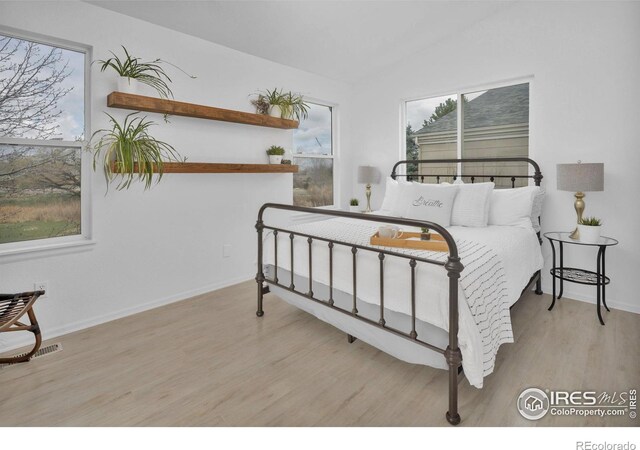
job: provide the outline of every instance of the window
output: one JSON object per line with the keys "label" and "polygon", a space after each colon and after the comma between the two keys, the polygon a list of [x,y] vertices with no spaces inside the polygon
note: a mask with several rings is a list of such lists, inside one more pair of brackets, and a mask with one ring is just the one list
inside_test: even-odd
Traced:
{"label": "window", "polygon": [[21,242],[80,235],[82,231],[81,183],[82,149],[85,137],[85,97],[86,51],[38,42],[9,35],[0,31],[0,245]]}
{"label": "window", "polygon": [[[506,157],[529,157],[529,83],[522,83],[473,92],[455,94],[406,102],[406,151],[407,159],[440,159]],[[529,166],[525,163],[508,163],[466,163],[460,168],[463,180],[470,181],[471,177],[478,178],[487,175],[503,175],[507,178],[495,178],[496,186],[511,187],[511,176],[527,175]],[[430,165],[429,172],[438,175],[451,177],[459,173],[458,164],[441,164],[437,166]],[[408,164],[407,175],[421,172],[417,164]],[[527,179],[516,178],[516,186],[527,185]],[[460,102],[462,111],[459,111]]]}
{"label": "window", "polygon": [[314,103],[310,103],[309,113],[307,118],[301,121],[298,129],[294,130],[293,141],[293,163],[299,165],[299,171],[293,175],[293,204],[297,206],[317,207],[334,205],[334,165],[333,130],[333,107]]}

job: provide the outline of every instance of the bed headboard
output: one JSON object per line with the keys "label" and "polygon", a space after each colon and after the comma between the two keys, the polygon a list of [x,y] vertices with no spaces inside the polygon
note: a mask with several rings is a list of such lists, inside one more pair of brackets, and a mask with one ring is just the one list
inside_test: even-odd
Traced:
{"label": "bed headboard", "polygon": [[[457,172],[461,164],[474,163],[526,163],[533,167],[533,174],[530,174],[528,165],[524,171],[515,167],[501,167],[498,174],[498,168],[488,169],[482,169],[482,174],[473,173],[473,168],[471,174],[463,173],[462,177],[473,183],[477,180],[497,182],[499,180],[508,182],[510,180],[512,188],[516,186],[516,180],[533,179],[536,186],[540,186],[541,181],[543,177],[538,164],[533,159],[522,157],[507,157],[503,158],[473,158],[451,159],[409,160],[399,161],[394,165],[390,176],[394,179],[400,177],[404,177],[409,181],[430,182],[432,179],[436,183],[443,181],[454,181],[460,176]],[[398,173],[397,168],[403,165],[408,166],[418,164],[418,169],[417,173]],[[450,166],[455,164],[454,168],[442,168],[443,163]],[[515,172],[523,172],[521,173],[503,173],[511,169]],[[437,167],[430,171],[430,165],[441,165]],[[437,173],[442,171],[446,173]],[[492,174],[491,170],[495,170]]]}

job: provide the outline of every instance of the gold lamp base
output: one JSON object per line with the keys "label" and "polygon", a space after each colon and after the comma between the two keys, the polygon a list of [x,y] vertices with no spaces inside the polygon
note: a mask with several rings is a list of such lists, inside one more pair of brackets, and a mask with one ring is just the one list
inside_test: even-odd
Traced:
{"label": "gold lamp base", "polygon": [[371,190],[371,184],[367,184],[366,187],[366,191],[367,207],[365,211],[367,213],[371,213],[372,211],[370,206]]}
{"label": "gold lamp base", "polygon": [[[577,224],[582,224],[582,218],[585,206],[583,199],[586,195],[582,192],[578,192],[574,194],[576,199],[574,205],[577,215]],[[570,238],[576,240],[580,239],[579,230],[577,225],[575,229],[569,236]]]}

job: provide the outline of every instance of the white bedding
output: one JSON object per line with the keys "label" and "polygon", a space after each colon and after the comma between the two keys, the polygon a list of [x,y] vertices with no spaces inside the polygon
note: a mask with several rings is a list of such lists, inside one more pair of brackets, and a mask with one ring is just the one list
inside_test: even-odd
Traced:
{"label": "white bedding", "polygon": [[[519,297],[522,290],[533,274],[542,267],[543,261],[537,236],[531,227],[490,226],[485,228],[452,227],[448,228],[456,240],[465,269],[461,275],[459,294],[459,341],[466,376],[471,384],[480,388],[483,384],[483,378],[492,372],[498,347],[503,343],[513,342],[509,308]],[[448,278],[442,266],[418,262],[416,269],[416,317],[444,330],[448,330]],[[338,218],[288,227],[292,231],[369,246],[368,239],[376,231],[378,223]],[[411,315],[410,270],[408,259],[387,256],[385,260],[385,308],[404,314]],[[374,305],[379,303],[379,262],[377,253],[359,249],[357,256],[357,290],[358,302],[364,301]],[[345,292],[352,292],[352,254],[350,248],[336,244],[334,248],[334,287]],[[327,243],[315,240],[313,244],[313,281],[329,285],[329,253]],[[295,274],[308,277],[308,244],[305,238],[294,238]],[[278,240],[278,267],[290,270],[290,236],[280,233]],[[442,261],[446,260],[447,253],[418,251],[393,248],[389,250]],[[265,264],[274,264],[273,233],[265,233]],[[296,286],[297,291],[306,292],[308,286]]]}

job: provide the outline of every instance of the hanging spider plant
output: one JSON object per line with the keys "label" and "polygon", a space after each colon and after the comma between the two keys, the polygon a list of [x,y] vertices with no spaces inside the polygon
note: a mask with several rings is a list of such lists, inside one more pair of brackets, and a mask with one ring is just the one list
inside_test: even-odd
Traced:
{"label": "hanging spider plant", "polygon": [[[126,116],[122,126],[110,115],[106,113],[111,124],[111,129],[102,129],[95,132],[91,137],[88,149],[94,153],[93,164],[94,171],[101,162],[108,185],[113,182],[115,178],[122,177],[117,186],[118,190],[127,189],[136,178],[145,183],[145,190],[151,187],[154,177],[154,171],[158,174],[156,183],[160,181],[164,172],[164,162],[171,161],[184,161],[172,146],[151,136],[147,130],[156,123],[143,117],[137,117],[138,111]],[[93,146],[91,143],[97,135],[101,135],[98,141]]]}
{"label": "hanging spider plant", "polygon": [[100,69],[103,73],[106,69],[111,68],[117,72],[120,76],[130,80],[132,79],[149,86],[157,91],[161,98],[174,98],[173,93],[169,86],[172,81],[163,68],[161,64],[167,64],[179,70],[192,79],[196,78],[175,65],[161,59],[156,59],[149,62],[144,62],[139,58],[131,56],[126,48],[122,45],[125,55],[122,59],[112,52],[113,57],[105,60],[96,61],[101,64]]}

